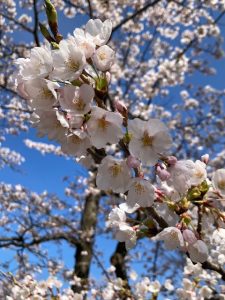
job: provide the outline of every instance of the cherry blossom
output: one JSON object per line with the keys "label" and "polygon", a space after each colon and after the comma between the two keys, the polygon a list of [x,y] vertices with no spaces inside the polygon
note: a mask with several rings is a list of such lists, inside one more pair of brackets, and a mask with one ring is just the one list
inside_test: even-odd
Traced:
{"label": "cherry blossom", "polygon": [[131,183],[131,176],[130,171],[125,161],[121,160],[123,161],[116,160],[111,156],[106,156],[102,161],[100,165],[99,166],[97,175],[96,179],[96,183],[99,189],[106,190],[106,191],[111,189],[112,190],[117,193],[124,192],[128,190]]}
{"label": "cherry blossom", "polygon": [[96,51],[93,57],[93,61],[96,67],[101,71],[105,71],[109,70],[112,65],[114,61],[114,52],[109,46],[105,45],[100,47],[96,50]]}
{"label": "cherry blossom", "polygon": [[85,33],[86,37],[94,42],[97,46],[101,46],[105,44],[106,44],[110,37],[112,30],[112,23],[110,20],[106,20],[103,22],[99,19],[95,19],[93,20],[89,20],[86,25],[85,29]]}
{"label": "cherry blossom", "polygon": [[90,38],[86,37],[85,31],[79,28],[76,28],[73,33],[74,34],[74,38],[76,43],[78,47],[82,49],[85,55],[86,59],[90,58],[94,54],[96,46],[94,42]]}
{"label": "cherry blossom", "polygon": [[154,188],[149,181],[140,178],[136,178],[132,180],[131,188],[130,186],[127,197],[127,204],[131,207],[135,206],[135,204],[137,204],[142,207],[148,207],[152,205],[154,201],[155,196],[155,192]]}
{"label": "cherry blossom", "polygon": [[65,110],[75,115],[83,115],[89,112],[91,108],[91,101],[93,100],[94,96],[94,92],[93,87],[87,84],[83,84],[79,87],[75,87],[71,85],[66,85],[63,89],[61,93],[63,95],[59,99],[60,104],[63,110]]}
{"label": "cherry blossom", "polygon": [[202,263],[207,260],[208,256],[208,248],[206,244],[201,240],[197,240],[195,243],[191,244],[188,245],[188,251],[190,255],[191,260],[194,262],[198,262]]}
{"label": "cherry blossom", "polygon": [[62,151],[67,154],[76,156],[80,157],[80,156],[85,154],[87,149],[92,146],[89,139],[86,133],[82,131],[77,129],[78,130],[74,130],[73,133],[72,133],[65,137],[61,147]]}
{"label": "cherry blossom", "polygon": [[51,75],[52,80],[53,79],[64,80],[70,80],[77,79],[81,74],[85,66],[86,62],[85,56],[83,51],[78,47],[77,48],[76,43],[71,40],[63,41],[65,40],[61,41],[59,45],[59,49],[53,51],[52,55],[54,67],[54,69]]}
{"label": "cherry blossom", "polygon": [[137,118],[133,120],[129,120],[128,125],[128,129],[131,136],[131,140],[129,144],[129,149],[132,155],[138,157],[144,164],[155,165],[161,155],[166,152],[170,148],[172,143],[166,127],[163,123],[156,119],[151,119],[148,121],[143,121]]}
{"label": "cherry blossom", "polygon": [[50,74],[52,72],[53,68],[53,61],[50,50],[48,48],[44,47],[36,47],[32,49],[31,48],[30,57],[31,58],[19,58],[16,62],[16,63],[19,67],[19,72],[25,80],[40,78],[44,78]]}
{"label": "cherry blossom", "polygon": [[56,83],[45,79],[32,79],[34,80],[29,80],[24,82],[24,87],[29,98],[31,99],[29,104],[35,109],[40,110],[46,110],[50,111],[56,102],[57,96],[56,89],[59,88],[59,84]]}
{"label": "cherry blossom", "polygon": [[129,249],[133,247],[136,243],[136,233],[134,229],[125,222],[126,220],[126,216],[125,212],[121,209],[117,207],[110,212],[109,217],[108,225],[116,230],[116,234],[115,236],[118,241],[127,243],[126,244],[126,248]]}
{"label": "cherry blossom", "polygon": [[105,147],[107,143],[115,144],[116,143],[123,137],[122,126],[123,120],[122,116],[118,113],[114,112],[109,112],[105,110],[98,107],[94,107],[93,109],[92,107],[91,115],[89,120],[87,123],[87,130],[90,136],[91,141],[94,146],[99,149]]}
{"label": "cherry blossom", "polygon": [[215,189],[219,191],[222,195],[225,195],[225,169],[219,169],[213,174],[212,181],[213,185]]}
{"label": "cherry blossom", "polygon": [[165,243],[166,248],[171,249],[181,248],[184,247],[184,240],[181,232],[178,228],[174,227],[170,227],[166,228],[157,235],[156,235],[155,239],[158,240],[163,240]]}

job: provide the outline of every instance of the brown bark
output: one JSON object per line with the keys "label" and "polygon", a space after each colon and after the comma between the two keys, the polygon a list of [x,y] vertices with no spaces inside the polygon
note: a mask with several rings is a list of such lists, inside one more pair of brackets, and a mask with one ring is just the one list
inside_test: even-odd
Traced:
{"label": "brown bark", "polygon": [[85,205],[83,213],[81,220],[80,228],[81,232],[80,242],[78,244],[76,249],[75,260],[74,274],[81,279],[81,285],[75,283],[72,287],[73,291],[78,293],[83,290],[88,289],[88,280],[93,253],[93,249],[95,234],[95,230],[97,222],[100,194],[92,195],[94,194],[90,194],[86,196]]}
{"label": "brown bark", "polygon": [[125,258],[127,254],[127,251],[124,242],[118,242],[117,246],[112,256],[111,257],[111,262],[112,264],[115,268],[115,272],[117,277],[122,279],[123,281],[123,290],[122,288],[119,292],[119,295],[121,300],[125,300],[129,298],[129,299],[133,299],[130,286],[129,286],[127,273],[126,269]]}

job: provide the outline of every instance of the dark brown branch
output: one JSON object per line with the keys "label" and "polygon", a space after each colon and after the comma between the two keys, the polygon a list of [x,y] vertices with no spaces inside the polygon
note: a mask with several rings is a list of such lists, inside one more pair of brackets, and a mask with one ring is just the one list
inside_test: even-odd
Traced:
{"label": "dark brown branch", "polygon": [[202,207],[200,204],[198,207],[198,220],[197,227],[197,231],[199,235],[199,238],[201,238],[202,224],[202,220],[203,214]]}
{"label": "dark brown branch", "polygon": [[165,228],[169,227],[169,226],[165,220],[159,215],[158,214],[154,207],[149,207],[147,211],[148,211],[148,212],[154,220],[158,223],[160,227],[164,229]]}
{"label": "dark brown branch", "polygon": [[20,22],[15,19],[14,18],[4,14],[4,13],[1,12],[0,15],[6,19],[13,22],[15,24],[19,26],[23,29],[27,31],[28,32],[33,34],[33,30],[27,26]]}
{"label": "dark brown branch", "polygon": [[154,256],[152,270],[152,280],[155,281],[157,276],[157,262],[159,255],[160,245],[160,241],[157,241],[155,246],[157,247],[155,247]]}
{"label": "dark brown branch", "polygon": [[125,256],[127,255],[127,251],[124,242],[118,242],[117,246],[110,260],[113,266],[115,266],[116,270],[115,269],[116,276],[124,280],[128,281],[126,270],[125,261]]}
{"label": "dark brown branch", "polygon": [[225,271],[222,267],[218,266],[217,265],[207,261],[203,263],[202,264],[202,268],[208,270],[210,270],[214,271],[218,273],[222,276],[222,280],[225,281]]}
{"label": "dark brown branch", "polygon": [[126,300],[127,298],[132,297],[131,289],[128,282],[128,278],[126,269],[125,260],[126,254],[127,256],[127,251],[124,242],[118,242],[117,246],[110,260],[112,265],[115,267],[115,272],[117,277],[122,279],[123,280],[123,284],[124,290],[122,290],[119,292],[121,300]]}
{"label": "dark brown branch", "polygon": [[32,246],[39,245],[46,242],[53,241],[65,240],[69,242],[73,245],[76,245],[78,242],[74,235],[74,238],[71,233],[64,233],[56,234],[58,233],[54,233],[48,235],[32,239],[30,242],[26,242],[23,236],[18,236],[12,237],[6,238],[8,237],[0,237],[0,248],[8,247],[12,246],[25,249],[25,248],[30,249]]}
{"label": "dark brown branch", "polygon": [[87,0],[88,3],[89,13],[90,18],[93,18],[93,12],[91,4],[91,0]]}
{"label": "dark brown branch", "polygon": [[39,26],[38,13],[37,4],[37,0],[33,0],[33,4],[34,20],[34,27],[33,29],[34,39],[37,46],[40,46],[39,35],[38,37]]}
{"label": "dark brown branch", "polygon": [[145,6],[140,9],[136,11],[131,15],[124,19],[112,29],[112,34],[120,28],[129,21],[133,19],[139,15],[140,15],[144,12],[149,8],[155,5],[162,0],[155,0],[153,1],[148,2]]}

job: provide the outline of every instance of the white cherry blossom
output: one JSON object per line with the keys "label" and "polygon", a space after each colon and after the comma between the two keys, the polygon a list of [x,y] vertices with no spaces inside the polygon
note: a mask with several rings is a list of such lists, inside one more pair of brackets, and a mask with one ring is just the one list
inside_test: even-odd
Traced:
{"label": "white cherry blossom", "polygon": [[105,147],[107,143],[109,143],[113,144],[118,142],[123,136],[122,127],[123,119],[121,115],[119,113],[115,112],[110,112],[98,107],[93,107],[91,112],[91,116],[88,122],[87,123],[87,130],[90,136],[91,141],[94,146],[99,149]]}
{"label": "white cherry blossom", "polygon": [[206,165],[205,163],[199,160],[197,160],[194,164],[193,174],[190,179],[189,182],[190,186],[192,185],[196,185],[194,186],[201,184],[207,178]]}
{"label": "white cherry blossom", "polygon": [[101,46],[106,44],[110,37],[112,30],[112,23],[110,20],[106,20],[103,22],[99,19],[92,19],[88,21],[85,28],[85,33],[86,37],[94,42],[97,46]]}
{"label": "white cherry blossom", "polygon": [[93,56],[93,61],[95,65],[99,70],[104,72],[110,69],[114,61],[115,52],[109,47],[110,46],[105,45],[98,48]]}
{"label": "white cherry blossom", "polygon": [[75,115],[83,115],[89,112],[91,108],[91,102],[93,99],[94,95],[94,91],[91,85],[86,84],[82,84],[80,87],[76,87],[72,85],[67,85],[63,88],[61,92],[61,96],[59,99],[60,104],[63,110],[65,110]]}
{"label": "white cherry blossom", "polygon": [[86,63],[86,59],[84,53],[81,48],[77,47],[76,42],[70,39],[68,40],[62,40],[59,44],[59,49],[52,51],[54,69],[51,75],[51,78],[64,81],[65,80],[73,80],[78,78],[81,74],[84,68]]}
{"label": "white cherry blossom", "polygon": [[209,253],[207,245],[201,240],[197,240],[194,244],[189,244],[187,248],[190,256],[190,259],[194,262],[198,262],[202,263],[207,260]]}
{"label": "white cherry blossom", "polygon": [[192,233],[194,232],[188,229],[185,229],[183,232],[183,237],[184,239],[189,245],[194,244],[197,240],[197,239],[194,233]]}
{"label": "white cherry blossom", "polygon": [[121,193],[126,192],[129,188],[131,181],[131,176],[130,171],[126,163],[126,161],[121,160],[123,161],[116,160],[111,156],[106,156],[102,161],[100,165],[99,166],[97,175],[96,179],[96,183],[98,188],[104,190],[112,190],[116,193]]}
{"label": "white cherry blossom", "polygon": [[217,190],[224,196],[225,196],[225,169],[219,169],[215,171],[213,175],[212,180],[213,187]]}
{"label": "white cherry blossom", "polygon": [[112,209],[108,217],[108,226],[113,227],[117,226],[122,222],[126,222],[126,215],[124,211],[125,210],[123,210],[118,207],[116,207]]}
{"label": "white cherry blossom", "polygon": [[181,232],[178,228],[174,227],[168,227],[164,229],[160,233],[156,235],[154,239],[157,240],[163,240],[165,244],[166,248],[170,249],[170,250],[178,248],[183,248],[184,246],[184,240]]}
{"label": "white cherry blossom", "polygon": [[84,155],[89,147],[91,147],[90,141],[86,133],[81,130],[77,129],[78,130],[74,130],[73,133],[66,136],[61,146],[63,152],[70,155],[79,156],[77,157]]}
{"label": "white cherry blossom", "polygon": [[[170,174],[170,178],[167,181],[168,185],[173,186],[177,192],[178,191],[181,194],[186,192],[190,187],[190,182],[192,179],[194,173],[195,167],[195,165],[193,161],[189,160],[179,160],[181,161],[177,161],[174,165],[172,165],[167,169]],[[202,174],[201,177],[199,178],[202,178]]]}
{"label": "white cherry blossom", "polygon": [[16,63],[19,67],[19,74],[21,74],[24,80],[34,79],[39,78],[44,78],[48,76],[52,71],[53,67],[53,61],[50,49],[46,47],[36,47],[32,49],[31,48],[30,57],[31,58],[20,58],[16,60]]}
{"label": "white cherry blossom", "polygon": [[84,120],[83,116],[78,115],[73,113],[67,113],[67,121],[69,125],[70,128],[73,129],[77,129],[81,128],[82,125]]}
{"label": "white cherry blossom", "polygon": [[155,198],[155,190],[153,186],[149,181],[140,178],[136,178],[132,180],[132,184],[130,188],[129,189],[127,197],[127,202],[128,206],[133,207],[137,204],[142,207],[148,207],[152,206],[153,203]]}
{"label": "white cherry blossom", "polygon": [[74,35],[74,39],[78,47],[82,49],[85,55],[86,59],[90,58],[94,53],[95,51],[96,46],[92,39],[88,38],[86,35],[84,30],[79,28],[76,28],[73,33]]}
{"label": "white cherry blossom", "polygon": [[133,247],[136,243],[136,233],[134,229],[129,225],[126,222],[126,215],[124,211],[120,208],[116,207],[114,208],[113,208],[109,215],[107,225],[115,229],[116,233],[116,239],[121,242],[125,242],[127,250]]}
{"label": "white cherry blossom", "polygon": [[65,136],[65,128],[63,128],[61,124],[57,118],[56,111],[47,111],[41,110],[43,111],[38,110],[40,111],[35,111],[34,120],[34,126],[37,127],[38,132],[38,136],[42,137],[46,135],[47,135],[50,140],[55,140],[59,142],[63,140]]}
{"label": "white cherry blossom", "polygon": [[57,95],[56,89],[59,88],[59,84],[46,79],[36,78],[38,79],[29,80],[24,82],[24,88],[27,94],[31,100],[29,102],[30,106],[35,109],[40,110],[51,110],[54,104],[56,103]]}
{"label": "white cherry blossom", "polygon": [[131,135],[131,140],[129,144],[129,149],[132,155],[140,159],[144,164],[148,164],[152,166],[156,164],[161,154],[165,153],[171,146],[172,142],[167,129],[165,125],[157,119],[151,119],[148,121],[143,121],[137,118],[128,121],[128,130]]}
{"label": "white cherry blossom", "polygon": [[137,237],[136,238],[136,233],[134,229],[132,227],[125,223],[120,223],[118,228],[117,229],[115,237],[119,242],[125,242],[126,248],[128,250],[135,246]]}

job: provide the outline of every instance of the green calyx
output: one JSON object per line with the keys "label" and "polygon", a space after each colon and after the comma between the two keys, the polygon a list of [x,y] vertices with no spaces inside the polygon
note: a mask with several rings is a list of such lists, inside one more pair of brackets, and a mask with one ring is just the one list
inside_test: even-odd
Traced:
{"label": "green calyx", "polygon": [[97,77],[95,80],[96,85],[96,89],[99,91],[103,92],[107,92],[108,88],[108,83],[105,77]]}
{"label": "green calyx", "polygon": [[208,192],[209,188],[209,187],[206,181],[203,181],[199,186],[190,188],[188,191],[187,197],[189,201],[199,201],[203,200],[204,197],[207,192]]}

